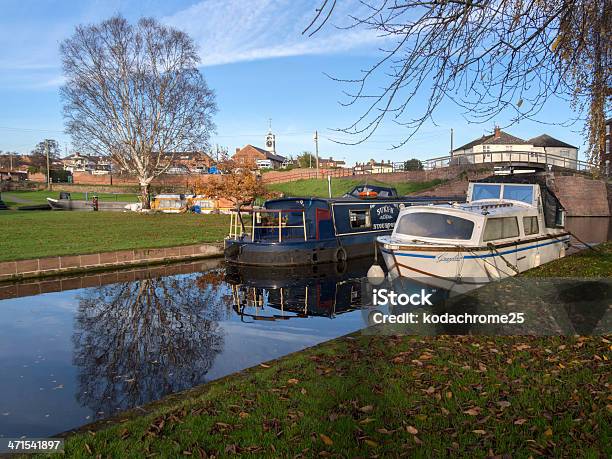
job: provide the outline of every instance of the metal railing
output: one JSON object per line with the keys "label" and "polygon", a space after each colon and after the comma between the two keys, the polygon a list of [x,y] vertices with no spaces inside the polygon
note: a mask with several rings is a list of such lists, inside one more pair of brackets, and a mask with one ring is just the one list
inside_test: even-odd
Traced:
{"label": "metal railing", "polygon": [[[273,239],[281,242],[285,239],[302,239],[303,232],[303,240],[307,240],[307,234],[305,212],[303,209],[257,209],[239,213],[234,210],[230,215],[230,230],[228,238],[233,239],[243,239],[247,237],[253,242],[256,240],[270,240],[271,238],[265,238],[266,235],[273,236]],[[290,214],[300,213],[302,222],[300,225],[290,225],[283,218],[283,214]],[[268,214],[275,216],[277,221],[274,221],[270,224],[267,223],[268,217],[261,218]],[[249,220],[250,225],[245,224],[241,216],[246,214],[251,216]],[[298,228],[302,230],[297,237],[293,235],[291,229]]]}
{"label": "metal railing", "polygon": [[[522,151],[493,151],[491,152],[485,152],[458,154],[429,159],[423,161],[424,169],[429,170],[457,165],[468,165],[491,164],[500,163],[509,165],[543,166],[549,166],[582,172],[592,173],[599,169],[597,165],[584,161],[544,152]],[[400,165],[403,163],[393,163]]]}

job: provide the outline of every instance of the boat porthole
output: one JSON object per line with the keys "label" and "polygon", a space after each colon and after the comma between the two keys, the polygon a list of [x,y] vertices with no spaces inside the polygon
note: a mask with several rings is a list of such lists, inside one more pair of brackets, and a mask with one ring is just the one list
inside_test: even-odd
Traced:
{"label": "boat porthole", "polygon": [[317,263],[318,261],[318,254],[314,251],[313,250],[312,257],[312,263]]}

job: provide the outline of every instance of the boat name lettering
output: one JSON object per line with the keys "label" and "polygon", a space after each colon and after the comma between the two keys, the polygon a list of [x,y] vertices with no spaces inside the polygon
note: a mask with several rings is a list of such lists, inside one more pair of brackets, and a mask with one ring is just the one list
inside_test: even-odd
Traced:
{"label": "boat name lettering", "polygon": [[377,207],[376,212],[377,216],[381,219],[389,219],[394,218],[395,208],[394,206],[388,205],[383,205],[385,206]]}
{"label": "boat name lettering", "polygon": [[373,224],[373,229],[393,229],[394,225],[395,222],[388,222],[386,223],[379,223]]}
{"label": "boat name lettering", "polygon": [[443,253],[437,256],[436,257],[436,262],[448,263],[451,262],[458,261],[462,261],[463,259],[463,255],[459,254],[451,256],[446,253]]}

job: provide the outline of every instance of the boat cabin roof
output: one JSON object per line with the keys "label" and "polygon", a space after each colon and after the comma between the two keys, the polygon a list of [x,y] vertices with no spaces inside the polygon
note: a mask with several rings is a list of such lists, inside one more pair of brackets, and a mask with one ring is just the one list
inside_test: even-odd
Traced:
{"label": "boat cabin roof", "polygon": [[360,198],[360,193],[364,193],[373,192],[377,194],[377,196],[382,198],[397,197],[398,195],[397,189],[393,187],[389,187],[374,185],[363,184],[355,186],[350,192],[344,194],[343,197],[353,197]]}

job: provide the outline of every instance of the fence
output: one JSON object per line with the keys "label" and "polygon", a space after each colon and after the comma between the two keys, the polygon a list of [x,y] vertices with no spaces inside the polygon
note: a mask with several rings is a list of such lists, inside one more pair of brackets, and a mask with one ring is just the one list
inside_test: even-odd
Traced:
{"label": "fence", "polygon": [[510,166],[517,165],[540,168],[549,166],[587,173],[597,172],[598,166],[588,162],[580,160],[552,154],[544,152],[522,151],[501,151],[499,152],[492,152],[472,153],[434,158],[423,161],[425,170],[431,170],[439,168],[443,168],[455,165],[501,164]]}

